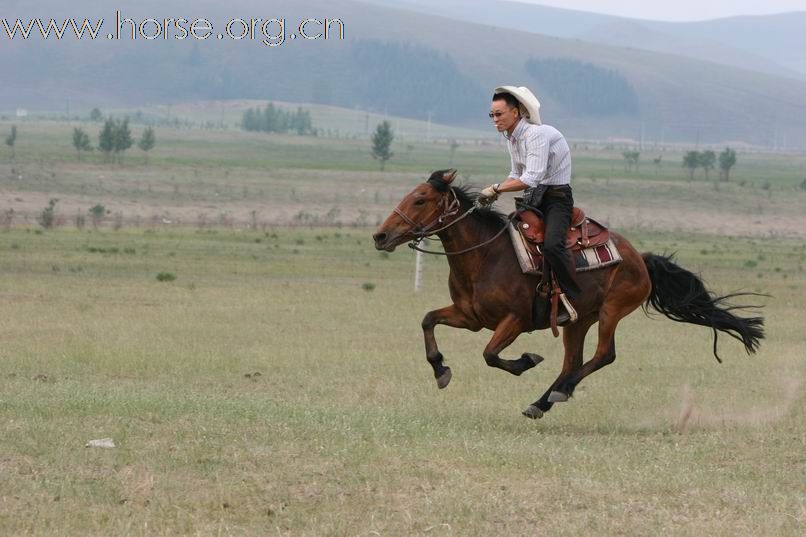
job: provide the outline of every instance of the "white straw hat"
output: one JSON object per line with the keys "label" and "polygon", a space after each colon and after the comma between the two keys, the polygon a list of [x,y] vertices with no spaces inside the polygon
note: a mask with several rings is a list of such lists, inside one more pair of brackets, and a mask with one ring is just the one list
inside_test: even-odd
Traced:
{"label": "white straw hat", "polygon": [[522,116],[530,123],[537,125],[543,125],[539,114],[540,104],[537,98],[528,88],[523,86],[519,87],[513,86],[501,86],[494,89],[494,94],[503,93],[507,93],[512,95],[517,99],[520,104],[519,108]]}

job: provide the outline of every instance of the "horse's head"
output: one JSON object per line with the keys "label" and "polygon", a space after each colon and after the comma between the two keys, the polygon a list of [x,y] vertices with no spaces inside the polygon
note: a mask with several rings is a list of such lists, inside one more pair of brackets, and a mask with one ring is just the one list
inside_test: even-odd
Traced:
{"label": "horse's head", "polygon": [[417,238],[440,227],[443,219],[458,208],[458,203],[452,194],[450,185],[456,176],[457,170],[449,169],[433,172],[427,181],[418,185],[402,199],[396,208],[382,224],[373,235],[376,249],[391,252],[400,244]]}

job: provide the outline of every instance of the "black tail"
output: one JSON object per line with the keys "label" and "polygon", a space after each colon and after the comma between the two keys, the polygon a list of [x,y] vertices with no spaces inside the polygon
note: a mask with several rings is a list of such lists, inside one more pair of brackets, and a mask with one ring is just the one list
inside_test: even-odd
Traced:
{"label": "black tail", "polygon": [[707,289],[699,277],[674,263],[672,254],[669,257],[646,253],[642,255],[650,276],[652,287],[651,293],[644,305],[644,311],[650,305],[670,319],[680,322],[691,323],[712,328],[714,335],[714,355],[719,363],[723,362],[717,354],[717,331],[721,331],[742,342],[748,354],[755,353],[764,337],[762,317],[741,318],[730,312],[733,310],[752,309],[756,306],[738,306],[727,303],[729,299],[740,296],[767,296],[754,293],[734,293],[723,296],[716,296]]}

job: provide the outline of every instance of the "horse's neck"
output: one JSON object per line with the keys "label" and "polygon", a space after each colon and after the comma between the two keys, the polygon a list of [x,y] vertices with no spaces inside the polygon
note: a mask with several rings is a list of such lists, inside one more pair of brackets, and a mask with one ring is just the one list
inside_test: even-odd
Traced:
{"label": "horse's neck", "polygon": [[[493,236],[494,232],[487,233],[480,230],[480,227],[471,221],[465,221],[452,226],[438,234],[447,253],[456,252],[472,248],[479,245]],[[484,276],[485,272],[480,267],[484,257],[488,255],[495,244],[491,244],[460,255],[451,255],[447,256],[448,261],[451,271],[463,280],[468,282],[475,281]]]}

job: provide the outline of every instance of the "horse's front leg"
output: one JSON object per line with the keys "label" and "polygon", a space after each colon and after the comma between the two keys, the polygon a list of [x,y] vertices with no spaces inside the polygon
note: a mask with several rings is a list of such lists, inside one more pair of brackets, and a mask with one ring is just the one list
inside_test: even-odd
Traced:
{"label": "horse's front leg", "polygon": [[484,349],[483,356],[488,366],[499,368],[512,374],[518,376],[543,361],[543,357],[532,353],[524,353],[519,359],[509,360],[500,358],[499,353],[513,342],[522,333],[528,329],[524,324],[521,318],[512,314],[507,316],[497,325],[492,338]]}
{"label": "horse's front leg", "polygon": [[480,330],[481,326],[477,320],[470,318],[454,305],[449,306],[428,312],[422,320],[427,362],[432,366],[438,387],[443,390],[449,383],[452,377],[450,368],[444,365],[443,356],[438,348],[434,333],[434,327],[438,324],[442,324],[456,328],[464,328],[475,332]]}

